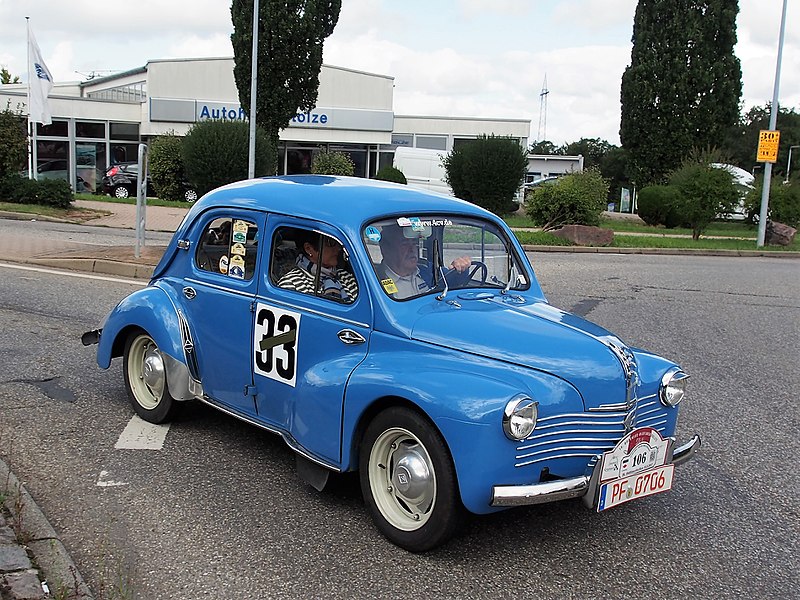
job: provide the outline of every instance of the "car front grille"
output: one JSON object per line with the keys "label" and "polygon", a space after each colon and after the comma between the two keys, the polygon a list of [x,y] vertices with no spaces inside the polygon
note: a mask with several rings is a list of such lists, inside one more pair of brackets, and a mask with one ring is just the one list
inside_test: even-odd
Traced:
{"label": "car front grille", "polygon": [[[524,467],[532,464],[564,458],[584,457],[589,458],[612,449],[615,445],[626,433],[626,420],[629,426],[627,431],[634,427],[651,427],[663,434],[667,424],[667,408],[660,403],[656,394],[635,399],[627,411],[624,405],[610,405],[596,411],[557,415],[539,419],[534,431],[516,450],[515,467]],[[621,408],[623,410],[609,410],[612,406]]]}

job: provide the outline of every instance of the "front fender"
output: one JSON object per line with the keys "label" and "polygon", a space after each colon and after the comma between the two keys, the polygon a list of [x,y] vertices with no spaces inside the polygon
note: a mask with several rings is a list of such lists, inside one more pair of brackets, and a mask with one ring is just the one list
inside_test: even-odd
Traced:
{"label": "front fender", "polygon": [[360,439],[370,419],[385,406],[399,402],[412,405],[429,419],[442,435],[453,459],[463,503],[472,512],[483,513],[495,511],[490,505],[492,486],[501,483],[538,481],[540,470],[514,468],[517,444],[505,436],[502,427],[502,415],[507,402],[519,393],[526,393],[539,402],[540,415],[582,411],[583,403],[576,389],[561,379],[523,367],[415,342],[373,334],[370,355],[352,374],[346,390],[343,424],[343,470],[357,469]]}

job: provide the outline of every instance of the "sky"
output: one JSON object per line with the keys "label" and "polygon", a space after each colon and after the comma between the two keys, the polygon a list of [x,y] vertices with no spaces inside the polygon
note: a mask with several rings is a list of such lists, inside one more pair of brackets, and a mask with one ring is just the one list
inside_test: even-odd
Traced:
{"label": "sky", "polygon": [[[395,114],[525,119],[531,121],[531,140],[547,139],[558,145],[586,138],[599,138],[619,145],[620,87],[622,74],[630,62],[632,27],[637,0],[343,0],[338,26],[324,44],[324,63],[394,77],[394,110]],[[27,81],[25,16],[29,16],[45,62],[57,82],[77,81],[143,66],[151,59],[232,56],[230,0],[138,0],[132,5],[104,4],[91,0],[0,0],[0,65]],[[744,107],[761,106],[772,100],[783,0],[740,0],[735,53],[742,63]],[[780,106],[800,110],[800,0],[788,0],[779,99]],[[546,79],[546,107],[541,98]]]}

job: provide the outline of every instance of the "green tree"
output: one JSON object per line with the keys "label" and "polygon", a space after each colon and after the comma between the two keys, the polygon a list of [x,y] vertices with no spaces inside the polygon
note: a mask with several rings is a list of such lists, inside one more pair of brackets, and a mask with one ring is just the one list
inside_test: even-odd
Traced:
{"label": "green tree", "polygon": [[507,214],[515,209],[514,198],[523,182],[527,168],[527,153],[514,138],[484,135],[451,151],[442,161],[446,172],[446,180],[457,197],[474,203],[499,215]]}
{"label": "green tree", "polygon": [[183,157],[183,140],[172,132],[166,134],[156,137],[151,143],[149,149],[149,174],[156,192],[161,199],[170,200],[184,200],[183,182],[186,178]]}
{"label": "green tree", "polygon": [[18,76],[12,76],[10,72],[3,66],[0,70],[0,84],[14,84],[22,82]]}
{"label": "green tree", "polygon": [[[202,195],[219,186],[246,179],[248,169],[248,154],[249,124],[241,121],[208,120],[195,123],[188,132],[183,141],[183,157],[187,177],[197,188],[198,195]],[[256,175],[266,175],[270,155],[275,152],[267,135],[260,127],[256,129]]]}
{"label": "green tree", "polygon": [[694,241],[698,239],[708,226],[718,215],[730,213],[739,202],[739,193],[732,175],[726,169],[712,167],[711,163],[724,162],[717,159],[719,154],[712,152],[692,152],[680,167],[669,176],[669,184],[677,189],[680,194],[674,210],[684,224],[692,228]]}
{"label": "green tree", "polygon": [[27,138],[25,120],[19,115],[7,109],[0,112],[0,177],[17,173],[25,168],[27,157]]}
{"label": "green tree", "polygon": [[[259,0],[256,121],[266,132],[273,148],[272,159],[267,165],[271,173],[276,173],[277,161],[278,134],[299,111],[311,110],[317,101],[324,40],[332,33],[338,21],[342,0]],[[253,0],[232,0],[231,13],[234,31],[231,37],[235,60],[234,75],[241,104],[249,115],[252,65],[252,40]]]}
{"label": "green tree", "polygon": [[570,173],[551,183],[536,187],[526,198],[526,212],[535,224],[546,230],[555,229],[566,224],[579,224],[593,226],[599,225],[600,215],[606,206],[606,200],[608,196],[608,183],[602,176],[597,168],[591,168],[579,173]]}
{"label": "green tree", "polygon": [[353,176],[355,167],[353,162],[349,155],[343,152],[322,150],[316,154],[312,161],[311,170],[312,174],[322,174],[342,176]]}
{"label": "green tree", "polygon": [[547,140],[543,140],[532,143],[528,149],[529,154],[544,155],[553,155],[562,154],[561,149],[551,142]]}
{"label": "green tree", "polygon": [[622,112],[620,136],[623,147],[630,153],[631,175],[638,186],[661,182],[666,174],[679,167],[683,158],[692,148],[719,145],[721,139],[739,118],[739,102],[742,88],[740,63],[733,51],[736,40],[737,0],[639,0],[634,19],[631,60],[622,77],[621,96]]}

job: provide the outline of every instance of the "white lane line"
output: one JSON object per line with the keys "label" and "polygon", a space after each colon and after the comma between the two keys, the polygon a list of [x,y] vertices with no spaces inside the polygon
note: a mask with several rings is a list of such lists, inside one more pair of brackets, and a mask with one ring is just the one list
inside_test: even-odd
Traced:
{"label": "white lane line", "polygon": [[108,477],[110,474],[108,471],[102,470],[99,475],[98,481],[96,482],[96,486],[101,487],[111,487],[124,486],[129,484],[126,482],[110,480]]}
{"label": "white lane line", "polygon": [[134,415],[126,426],[115,445],[115,449],[154,450],[161,450],[163,446],[166,436],[169,430],[169,424],[164,424],[160,425],[149,423]]}
{"label": "white lane line", "polygon": [[142,287],[147,286],[148,281],[144,280],[126,279],[90,274],[67,271],[22,265],[12,264],[0,262],[0,267],[28,271],[57,275],[62,275],[72,277],[96,280],[135,285]]}

